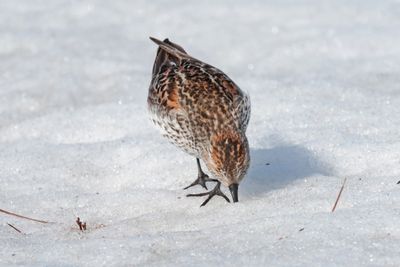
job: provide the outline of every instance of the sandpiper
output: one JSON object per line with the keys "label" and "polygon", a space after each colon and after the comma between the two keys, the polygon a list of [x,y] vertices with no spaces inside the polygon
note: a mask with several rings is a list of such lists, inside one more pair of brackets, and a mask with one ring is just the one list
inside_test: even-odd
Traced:
{"label": "sandpiper", "polygon": [[[229,198],[220,190],[221,183],[229,188],[234,202],[238,202],[238,186],[248,170],[250,161],[249,145],[245,133],[250,117],[250,103],[249,96],[245,93],[222,71],[191,56],[180,46],[166,39],[162,41],[149,37],[159,46],[153,67],[151,82],[148,95],[148,109],[153,122],[158,126],[164,136],[181,149],[196,158],[198,170],[198,176],[196,180],[184,189],[197,185],[201,185],[207,190],[206,182],[216,182],[215,186],[211,191],[197,194],[188,194],[187,197],[200,196],[209,196],[200,206],[205,206],[213,196],[218,195],[230,202]],[[215,179],[211,179],[201,168],[200,159],[204,162]]]}

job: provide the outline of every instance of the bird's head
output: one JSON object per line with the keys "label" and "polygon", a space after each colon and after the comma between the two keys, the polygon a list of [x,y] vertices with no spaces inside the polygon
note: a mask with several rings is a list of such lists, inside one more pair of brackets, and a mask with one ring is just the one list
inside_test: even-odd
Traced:
{"label": "bird's head", "polygon": [[209,147],[206,154],[203,158],[210,172],[223,184],[229,188],[234,202],[238,202],[238,188],[239,184],[244,177],[249,167],[250,161],[249,145],[245,135],[236,131],[231,130],[220,132],[211,136]]}

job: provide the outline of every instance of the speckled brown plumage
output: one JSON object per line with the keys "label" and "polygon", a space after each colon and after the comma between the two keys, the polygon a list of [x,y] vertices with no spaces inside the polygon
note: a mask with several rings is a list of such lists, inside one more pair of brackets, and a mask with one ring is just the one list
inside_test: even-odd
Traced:
{"label": "speckled brown plumage", "polygon": [[153,69],[153,74],[148,97],[148,107],[153,121],[161,130],[164,136],[187,153],[203,160],[214,177],[228,187],[234,184],[238,185],[248,170],[250,158],[248,142],[245,134],[250,116],[250,103],[249,98],[228,76],[218,69],[188,55],[183,48],[171,42],[167,39],[162,42],[151,37],[159,46]]}

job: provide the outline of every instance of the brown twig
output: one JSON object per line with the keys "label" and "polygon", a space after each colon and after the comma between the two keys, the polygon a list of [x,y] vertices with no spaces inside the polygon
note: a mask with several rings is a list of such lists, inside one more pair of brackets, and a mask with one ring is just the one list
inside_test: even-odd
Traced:
{"label": "brown twig", "polygon": [[346,182],[347,180],[347,178],[345,178],[342,185],[337,197],[331,212],[334,212],[338,203],[338,202],[340,198]]}
{"label": "brown twig", "polygon": [[50,223],[47,221],[35,219],[21,215],[11,212],[1,209],[0,208],[0,212],[2,212],[6,214],[20,218],[21,218],[37,222],[45,224]]}
{"label": "brown twig", "polygon": [[78,225],[80,230],[83,231],[87,229],[86,224],[86,222],[81,222],[79,217],[78,216],[76,222]]}
{"label": "brown twig", "polygon": [[24,233],[14,226],[12,224],[8,223],[6,224],[9,226],[19,233],[24,234]]}

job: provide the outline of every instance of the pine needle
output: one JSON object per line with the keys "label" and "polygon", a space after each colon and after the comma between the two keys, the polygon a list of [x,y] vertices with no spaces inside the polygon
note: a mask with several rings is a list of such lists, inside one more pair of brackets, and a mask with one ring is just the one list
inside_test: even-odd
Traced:
{"label": "pine needle", "polygon": [[9,223],[6,224],[9,226],[19,233],[23,234],[25,233],[21,233],[23,232],[11,224]]}
{"label": "pine needle", "polygon": [[21,215],[11,212],[1,209],[0,208],[0,212],[2,212],[6,214],[20,218],[21,218],[37,222],[45,224],[50,223],[47,221],[35,219]]}
{"label": "pine needle", "polygon": [[334,212],[338,203],[338,202],[340,198],[346,182],[347,180],[347,178],[345,178],[342,185],[337,197],[333,207],[332,210],[332,212]]}

